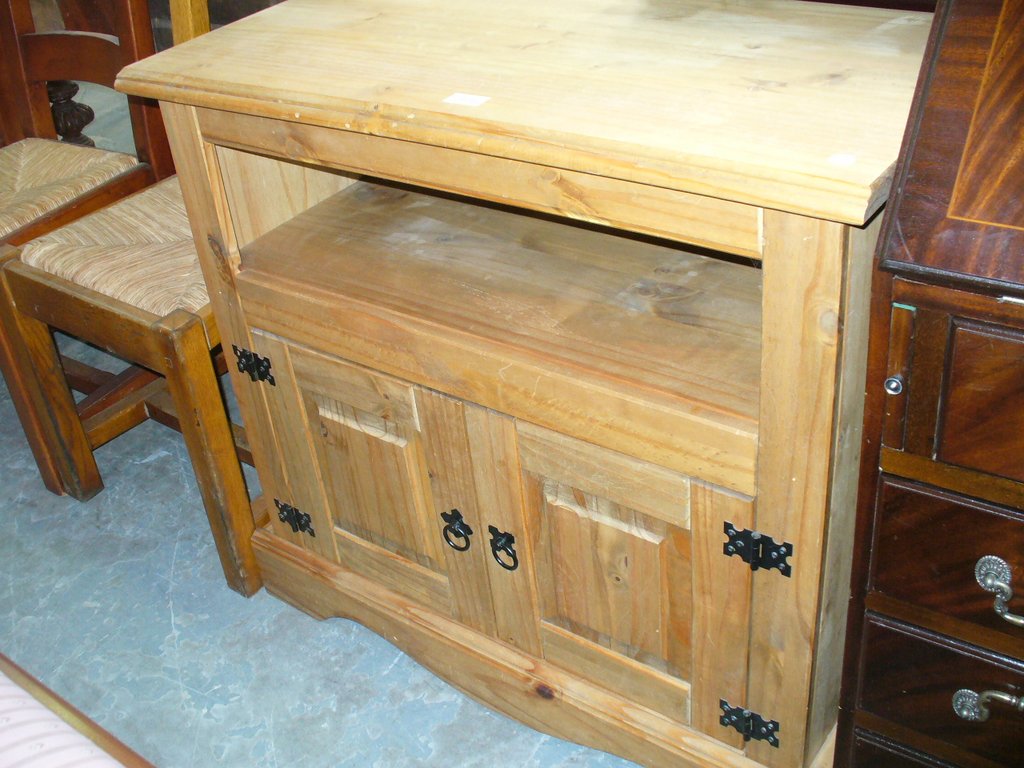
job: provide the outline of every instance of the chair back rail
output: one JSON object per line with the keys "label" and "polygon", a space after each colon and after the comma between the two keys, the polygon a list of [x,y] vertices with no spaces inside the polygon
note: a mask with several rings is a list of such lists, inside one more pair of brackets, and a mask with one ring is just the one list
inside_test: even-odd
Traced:
{"label": "chair back rail", "polygon": [[[29,0],[4,0],[0,5],[0,44],[5,52],[0,67],[0,108],[4,115],[2,132],[7,143],[29,137],[56,138],[46,87],[47,81],[62,80],[84,81],[111,87],[118,72],[128,64],[155,52],[147,0],[111,0],[109,18],[113,21],[115,35],[70,30],[36,31]],[[173,164],[158,107],[155,103],[129,96],[129,111],[138,159],[151,167],[155,178],[163,178],[173,173]]]}

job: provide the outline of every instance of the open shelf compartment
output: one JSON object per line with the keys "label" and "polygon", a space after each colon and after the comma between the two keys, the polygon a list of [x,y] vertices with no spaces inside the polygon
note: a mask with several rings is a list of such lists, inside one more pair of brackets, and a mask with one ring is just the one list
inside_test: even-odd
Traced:
{"label": "open shelf compartment", "polygon": [[748,493],[752,491],[757,438],[761,304],[760,269],[670,243],[372,180],[360,180],[242,247],[239,287],[246,313],[256,327],[439,390]]}

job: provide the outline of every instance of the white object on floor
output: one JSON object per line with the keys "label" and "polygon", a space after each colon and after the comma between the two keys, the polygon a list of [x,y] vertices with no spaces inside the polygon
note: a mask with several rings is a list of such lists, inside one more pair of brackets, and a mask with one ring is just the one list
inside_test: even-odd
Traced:
{"label": "white object on floor", "polygon": [[68,724],[0,671],[0,768],[105,768],[122,768],[123,764],[113,759],[95,744]]}

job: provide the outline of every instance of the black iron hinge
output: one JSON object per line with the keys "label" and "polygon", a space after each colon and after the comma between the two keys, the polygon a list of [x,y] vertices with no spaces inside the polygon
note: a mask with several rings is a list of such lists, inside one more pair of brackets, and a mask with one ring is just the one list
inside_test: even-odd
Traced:
{"label": "black iron hinge", "polygon": [[780,729],[779,722],[772,720],[766,720],[759,714],[740,707],[732,707],[726,700],[720,699],[720,706],[723,713],[720,718],[720,724],[727,727],[732,727],[743,735],[745,742],[751,740],[766,741],[771,747],[779,748],[779,742],[778,733]]}
{"label": "black iron hinge", "polygon": [[791,542],[776,543],[770,536],[766,536],[756,531],[746,530],[739,530],[731,523],[726,521],[723,528],[728,539],[723,546],[723,553],[728,556],[737,556],[750,565],[752,571],[763,569],[777,569],[786,577],[791,576],[791,567],[787,561],[788,557],[792,555],[794,550]]}
{"label": "black iron hinge", "polygon": [[271,360],[267,357],[262,357],[252,351],[231,345],[236,358],[238,370],[249,375],[252,381],[264,381],[271,385],[277,385],[271,370]]}
{"label": "black iron hinge", "polygon": [[278,509],[278,516],[281,522],[288,524],[295,533],[303,532],[308,534],[313,537],[316,536],[310,516],[291,505],[276,499],[274,501]]}

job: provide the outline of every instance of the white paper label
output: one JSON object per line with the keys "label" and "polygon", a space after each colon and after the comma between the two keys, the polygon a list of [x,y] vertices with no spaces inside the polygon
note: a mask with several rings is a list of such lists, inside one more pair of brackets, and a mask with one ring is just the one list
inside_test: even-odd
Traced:
{"label": "white paper label", "polygon": [[855,165],[857,161],[856,155],[845,153],[832,154],[828,159],[828,162],[834,166],[845,167],[851,167]]}
{"label": "white paper label", "polygon": [[442,100],[445,103],[466,106],[471,106],[475,107],[483,104],[490,100],[490,97],[456,92]]}

